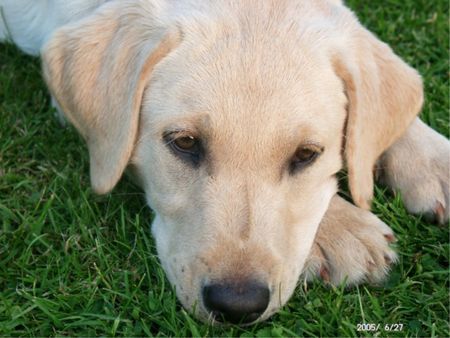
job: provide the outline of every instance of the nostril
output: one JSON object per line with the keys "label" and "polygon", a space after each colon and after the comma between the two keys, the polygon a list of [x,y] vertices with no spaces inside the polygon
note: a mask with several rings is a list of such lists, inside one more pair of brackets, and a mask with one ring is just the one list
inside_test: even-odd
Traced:
{"label": "nostril", "polygon": [[212,284],[204,286],[202,291],[203,301],[206,307],[217,320],[224,320],[233,323],[249,323],[255,321],[266,309],[269,303],[270,297],[270,292],[267,286],[255,281],[248,281],[236,283],[222,283]]}

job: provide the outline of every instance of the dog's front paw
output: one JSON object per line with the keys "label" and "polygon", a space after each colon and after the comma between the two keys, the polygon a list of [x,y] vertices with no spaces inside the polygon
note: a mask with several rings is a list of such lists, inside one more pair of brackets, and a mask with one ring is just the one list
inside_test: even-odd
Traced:
{"label": "dog's front paw", "polygon": [[381,182],[395,191],[400,191],[405,206],[411,213],[424,214],[430,219],[434,219],[441,224],[448,221],[450,213],[449,193],[450,185],[450,142],[444,137],[433,130],[418,119],[416,119],[403,136],[393,145],[389,148],[379,161],[380,175]]}
{"label": "dog's front paw", "polygon": [[319,227],[317,235],[308,259],[304,269],[304,276],[308,281],[317,276],[328,282],[336,285],[345,281],[347,285],[352,285],[367,281],[375,283],[382,281],[389,270],[391,264],[397,260],[397,255],[388,245],[395,240],[393,231],[373,214],[369,212],[356,207],[336,195],[332,200],[329,208]]}

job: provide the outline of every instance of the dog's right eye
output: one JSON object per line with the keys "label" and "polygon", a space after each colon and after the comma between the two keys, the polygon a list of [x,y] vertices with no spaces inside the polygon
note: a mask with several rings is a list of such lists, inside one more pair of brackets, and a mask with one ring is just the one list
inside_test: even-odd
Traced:
{"label": "dog's right eye", "polygon": [[164,138],[166,139],[166,143],[170,148],[175,155],[181,159],[190,163],[196,166],[199,164],[203,156],[203,149],[201,143],[199,139],[193,136],[189,135],[178,137],[173,137],[170,135],[166,135]]}
{"label": "dog's right eye", "polygon": [[289,166],[289,170],[292,175],[304,168],[313,163],[317,158],[323,151],[323,147],[315,146],[317,145],[308,145],[300,146],[296,151],[292,158]]}

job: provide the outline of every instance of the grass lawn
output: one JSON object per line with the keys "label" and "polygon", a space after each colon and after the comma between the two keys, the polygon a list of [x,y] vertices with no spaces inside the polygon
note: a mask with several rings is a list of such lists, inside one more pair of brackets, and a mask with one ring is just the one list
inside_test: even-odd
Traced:
{"label": "grass lawn", "polygon": [[[198,322],[181,308],[160,267],[149,229],[153,214],[146,206],[142,193],[125,178],[111,194],[96,197],[89,186],[87,149],[81,139],[72,128],[62,130],[50,107],[48,95],[40,75],[39,60],[24,55],[12,46],[0,45],[0,335],[7,336],[95,336],[372,336],[375,332],[357,332],[357,323],[381,324],[378,336],[449,336],[449,228],[426,223],[422,218],[407,215],[400,200],[378,189],[374,210],[397,234],[400,260],[384,286],[378,287],[364,285],[354,289],[330,288],[317,281],[307,286],[300,284],[293,298],[279,313],[266,322],[249,327],[212,327]],[[411,0],[365,1],[352,0],[348,2],[364,23],[424,76],[426,100],[422,117],[427,123],[449,137],[449,67],[448,4],[444,1]],[[403,332],[387,332],[383,330],[384,324],[403,324]]]}

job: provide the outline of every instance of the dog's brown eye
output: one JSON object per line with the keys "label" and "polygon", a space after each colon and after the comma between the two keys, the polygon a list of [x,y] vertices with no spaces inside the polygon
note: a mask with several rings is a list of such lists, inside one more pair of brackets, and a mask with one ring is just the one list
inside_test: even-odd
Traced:
{"label": "dog's brown eye", "polygon": [[308,162],[312,160],[317,154],[317,152],[311,149],[307,148],[302,148],[298,150],[297,151],[295,155],[295,160],[301,162]]}
{"label": "dog's brown eye", "polygon": [[199,139],[191,135],[175,137],[177,133],[171,132],[163,136],[166,143],[172,151],[174,155],[183,160],[197,167],[203,157],[203,149],[201,143]]}
{"label": "dog's brown eye", "polygon": [[185,136],[187,137],[182,137],[178,138],[173,141],[176,147],[180,149],[178,150],[185,151],[189,151],[193,149],[196,145],[197,141],[194,137],[190,136]]}
{"label": "dog's brown eye", "polygon": [[289,168],[291,174],[293,174],[310,164],[322,153],[323,149],[319,147],[314,146],[300,146],[296,151],[294,155],[291,160]]}

